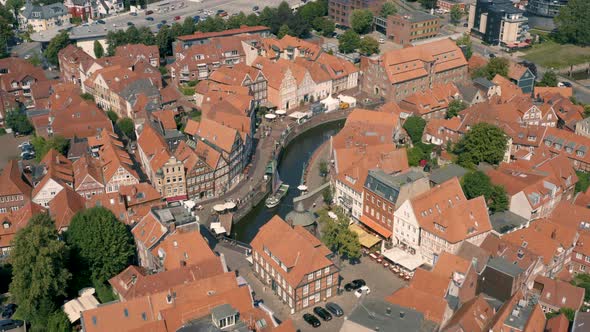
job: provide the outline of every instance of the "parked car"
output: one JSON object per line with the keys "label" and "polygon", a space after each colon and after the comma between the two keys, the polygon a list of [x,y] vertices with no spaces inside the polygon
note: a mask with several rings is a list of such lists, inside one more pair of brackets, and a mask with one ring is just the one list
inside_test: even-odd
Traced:
{"label": "parked car", "polygon": [[309,324],[313,327],[316,328],[320,326],[321,324],[320,320],[315,316],[312,314],[307,313],[303,315],[303,319]]}
{"label": "parked car", "polygon": [[21,158],[24,160],[30,160],[35,158],[35,155],[34,154],[29,152],[26,152],[21,154]]}
{"label": "parked car", "polygon": [[572,84],[571,83],[566,81],[561,81],[563,82],[560,82],[556,85],[559,87],[572,87]]}
{"label": "parked car", "polygon": [[146,20],[150,21],[154,21],[154,18],[150,16],[151,17],[146,17]]}
{"label": "parked car", "polygon": [[96,21],[98,24],[106,24],[106,22],[104,20],[100,19]]}
{"label": "parked car", "polygon": [[251,9],[254,11],[258,11],[259,10],[259,6],[255,6]]}
{"label": "parked car", "polygon": [[20,144],[18,146],[19,149],[23,149],[26,146],[32,146],[31,142],[29,141],[25,141]]}
{"label": "parked car", "polygon": [[254,306],[257,307],[261,304],[265,303],[264,302],[263,299],[259,299],[254,301]]}
{"label": "parked car", "polygon": [[162,20],[161,22],[162,24],[166,24],[167,22],[167,20]]}
{"label": "parked car", "polygon": [[354,280],[344,286],[345,290],[348,291],[356,290],[366,285],[366,282],[362,279],[357,279],[355,280]]}
{"label": "parked car", "polygon": [[131,12],[130,15],[132,16],[136,16],[139,15],[135,12]]}
{"label": "parked car", "polygon": [[491,53],[487,56],[490,58],[494,58],[497,56],[493,53]]}
{"label": "parked car", "polygon": [[198,23],[200,20],[200,16],[197,15],[193,17],[193,19],[194,23]]}
{"label": "parked car", "polygon": [[464,27],[468,27],[468,23],[464,23],[463,26]]}
{"label": "parked car", "polygon": [[359,298],[364,294],[370,294],[371,291],[369,287],[367,286],[362,286],[354,292],[354,293],[357,298]]}
{"label": "parked car", "polygon": [[343,311],[341,307],[337,304],[332,302],[327,302],[325,308],[337,317],[339,317],[343,315]]}
{"label": "parked car", "polygon": [[174,19],[175,21],[179,21],[181,18],[181,16],[175,16]]}
{"label": "parked car", "polygon": [[17,305],[13,303],[10,303],[5,306],[2,311],[2,318],[4,319],[8,319],[12,317],[16,311]]}
{"label": "parked car", "polygon": [[329,321],[332,319],[332,315],[327,310],[322,307],[318,307],[320,306],[313,308],[313,312],[324,321]]}
{"label": "parked car", "polygon": [[153,14],[153,10],[147,10],[145,13],[145,15],[149,15]]}
{"label": "parked car", "polygon": [[159,23],[157,25],[157,29],[163,28],[161,27],[165,24]]}
{"label": "parked car", "polygon": [[134,23],[129,21],[128,23],[127,21],[127,26],[134,26]]}
{"label": "parked car", "polygon": [[0,331],[15,331],[19,328],[22,328],[24,324],[25,323],[21,320],[17,320],[8,319],[4,320],[0,320]]}

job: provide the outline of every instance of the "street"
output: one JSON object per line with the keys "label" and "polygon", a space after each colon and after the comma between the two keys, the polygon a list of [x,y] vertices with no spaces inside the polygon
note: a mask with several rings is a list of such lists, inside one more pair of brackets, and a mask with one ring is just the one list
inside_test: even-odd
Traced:
{"label": "street", "polygon": [[[172,1],[161,1],[149,4],[147,9],[138,11],[136,16],[132,16],[130,12],[126,12],[107,17],[103,19],[107,24],[90,23],[78,26],[74,26],[68,23],[58,28],[48,30],[32,34],[31,37],[32,41],[48,42],[63,30],[70,29],[70,38],[74,40],[80,40],[97,39],[105,36],[110,31],[115,31],[127,28],[128,21],[132,23],[137,27],[148,26],[154,33],[158,31],[157,25],[165,21],[169,24],[175,23],[175,18],[179,15],[181,23],[187,17],[191,17],[198,15],[205,18],[199,11],[209,10],[214,13],[220,9],[227,11],[229,15],[242,11],[246,14],[253,13],[252,8],[255,4],[259,6],[261,10],[266,6],[277,7],[283,0],[259,0],[254,2],[250,0],[204,0],[200,2],[174,0]],[[288,0],[287,2],[292,6],[302,2],[299,0]],[[146,15],[147,10],[152,10],[154,14]],[[153,21],[148,21],[146,17],[153,17]]]}

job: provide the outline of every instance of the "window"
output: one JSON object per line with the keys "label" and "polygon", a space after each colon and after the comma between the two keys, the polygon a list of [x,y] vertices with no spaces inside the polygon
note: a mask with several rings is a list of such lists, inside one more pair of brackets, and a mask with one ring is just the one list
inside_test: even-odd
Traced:
{"label": "window", "polygon": [[316,280],[315,285],[315,289],[316,291],[320,289],[321,287],[321,280]]}
{"label": "window", "polygon": [[305,285],[303,288],[303,295],[307,295],[309,292],[309,285]]}
{"label": "window", "polygon": [[585,261],[590,263],[590,256],[586,256],[585,259]]}
{"label": "window", "polygon": [[303,306],[304,308],[308,307],[309,304],[308,299],[306,296],[303,300]]}
{"label": "window", "polygon": [[580,253],[576,253],[576,259],[581,259],[579,260],[583,259],[583,255]]}
{"label": "window", "polygon": [[326,296],[327,298],[331,297],[332,294],[330,293],[332,292],[331,288],[328,288],[326,291]]}
{"label": "window", "polygon": [[308,281],[312,281],[313,279],[313,273],[309,273],[311,274],[308,274]]}
{"label": "window", "polygon": [[332,275],[328,275],[326,279],[326,284],[329,286],[333,285],[332,284]]}
{"label": "window", "polygon": [[320,278],[321,276],[321,272],[322,274],[321,270],[317,270],[319,271],[316,271],[315,276],[316,278]]}
{"label": "window", "polygon": [[585,271],[586,270],[586,266],[584,265],[580,265],[580,271]]}

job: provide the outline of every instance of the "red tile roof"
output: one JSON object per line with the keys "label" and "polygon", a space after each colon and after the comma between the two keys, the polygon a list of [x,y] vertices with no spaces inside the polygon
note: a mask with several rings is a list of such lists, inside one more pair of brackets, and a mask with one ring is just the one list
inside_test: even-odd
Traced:
{"label": "red tile roof", "polygon": [[473,332],[485,332],[484,328],[492,318],[496,311],[486,301],[483,292],[476,297],[461,305],[461,307],[454,314],[451,319],[447,324],[443,331],[448,332],[462,332],[466,331]]}
{"label": "red tile roof", "polygon": [[163,238],[165,234],[167,234],[168,230],[158,219],[153,212],[150,212],[132,229],[132,233],[136,240],[137,241],[143,243],[146,248],[150,249],[157,244],[159,240]]}
{"label": "red tile roof", "polygon": [[154,257],[159,257],[162,262],[165,269],[170,270],[185,266],[196,265],[203,265],[219,262],[219,258],[213,252],[199,231],[177,231],[169,235],[154,248],[151,251]]}
{"label": "red tile roof", "polygon": [[539,301],[559,308],[564,307],[573,309],[578,312],[584,301],[585,289],[583,288],[574,286],[569,283],[563,281],[552,279],[542,276],[537,276],[535,280],[536,288],[540,286],[541,288],[541,294]]}
{"label": "red tile roof", "polygon": [[22,195],[25,201],[30,200],[32,191],[32,187],[28,183],[23,180],[23,176],[22,172],[19,168],[17,160],[9,160],[7,164],[3,170],[0,176],[0,196],[18,195]]}
{"label": "red tile roof", "polygon": [[178,40],[184,41],[188,41],[206,39],[217,37],[228,36],[236,35],[241,34],[255,33],[267,31],[270,29],[264,26],[250,26],[252,27],[243,26],[241,27],[236,29],[232,29],[226,30],[219,32],[197,32],[191,35],[186,35],[177,37]]}
{"label": "red tile roof", "polygon": [[85,199],[68,186],[65,186],[49,203],[49,210],[51,215],[55,222],[56,228],[60,231],[68,228],[72,217],[78,212],[85,208]]}

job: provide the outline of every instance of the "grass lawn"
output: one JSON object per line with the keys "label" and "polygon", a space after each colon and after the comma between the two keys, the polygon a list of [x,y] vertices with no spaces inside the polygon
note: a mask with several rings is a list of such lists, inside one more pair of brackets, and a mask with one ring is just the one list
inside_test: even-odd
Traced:
{"label": "grass lawn", "polygon": [[546,68],[561,68],[590,61],[590,47],[581,47],[569,44],[563,45],[551,41],[547,41],[543,43],[534,45],[531,49],[524,51],[525,55],[524,58]]}

